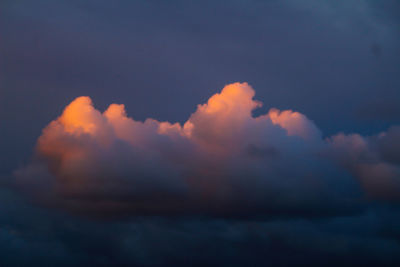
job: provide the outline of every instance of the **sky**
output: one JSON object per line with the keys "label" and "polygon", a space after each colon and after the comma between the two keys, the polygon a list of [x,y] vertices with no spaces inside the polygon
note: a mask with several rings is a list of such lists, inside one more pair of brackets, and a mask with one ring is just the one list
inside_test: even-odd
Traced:
{"label": "sky", "polygon": [[0,266],[87,266],[110,265],[155,266],[290,266],[294,265],[329,266],[398,266],[400,262],[400,87],[400,2],[393,0],[381,1],[353,0],[341,1],[293,0],[171,1],[149,0],[127,1],[3,0],[0,4],[0,249]]}

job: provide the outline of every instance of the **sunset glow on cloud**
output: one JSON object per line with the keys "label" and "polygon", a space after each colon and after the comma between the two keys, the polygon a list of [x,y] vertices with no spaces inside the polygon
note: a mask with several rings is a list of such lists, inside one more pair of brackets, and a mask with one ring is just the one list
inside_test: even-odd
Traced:
{"label": "sunset glow on cloud", "polygon": [[296,0],[273,1],[269,0],[135,1],[75,0],[0,0],[0,266],[58,266],[62,267],[113,266],[140,266],[177,267],[196,266],[243,267],[251,266],[400,267],[400,1],[348,0],[344,1]]}
{"label": "sunset glow on cloud", "polygon": [[[224,87],[222,91],[212,96],[207,103],[198,106],[196,110],[183,125],[149,119],[141,122],[127,116],[124,105],[112,104],[102,113],[94,107],[90,97],[78,97],[67,106],[60,117],[50,123],[44,130],[37,143],[37,159],[28,166],[15,172],[23,190],[32,191],[41,201],[79,212],[123,215],[202,214],[217,216],[295,215],[308,216],[317,213],[321,216],[351,212],[358,209],[357,199],[362,197],[396,201],[400,198],[399,168],[381,156],[382,151],[377,148],[385,138],[397,138],[396,129],[376,137],[367,138],[357,135],[337,135],[324,141],[318,127],[304,115],[296,111],[271,109],[267,114],[255,117],[251,113],[263,104],[253,99],[256,92],[246,83],[234,83]],[[23,184],[47,184],[46,190],[39,185],[33,191]],[[346,191],[340,190],[342,184],[351,184]],[[391,156],[399,152],[387,151]]]}

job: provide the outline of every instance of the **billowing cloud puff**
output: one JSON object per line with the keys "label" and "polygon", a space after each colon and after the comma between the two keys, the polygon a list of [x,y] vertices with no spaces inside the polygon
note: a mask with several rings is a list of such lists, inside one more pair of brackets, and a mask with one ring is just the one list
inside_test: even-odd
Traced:
{"label": "billowing cloud puff", "polygon": [[369,197],[390,201],[400,201],[400,167],[399,162],[400,152],[399,148],[400,142],[400,127],[392,127],[386,133],[382,133],[376,136],[368,137],[363,137],[357,134],[346,135],[340,134],[334,136],[328,140],[329,148],[329,152],[335,161],[348,170],[360,183]]}
{"label": "billowing cloud puff", "polygon": [[[141,122],[127,116],[124,105],[112,104],[102,113],[94,107],[90,97],[79,97],[67,106],[60,117],[50,123],[44,130],[37,143],[37,157],[32,164],[15,172],[20,188],[29,192],[48,205],[60,206],[75,212],[100,215],[202,215],[225,216],[325,216],[356,211],[359,207],[360,199],[367,195],[381,199],[396,199],[400,196],[399,177],[399,150],[393,149],[392,143],[399,145],[399,129],[394,128],[378,136],[367,139],[357,135],[338,135],[324,141],[319,129],[303,114],[289,110],[281,111],[273,108],[265,115],[254,117],[252,112],[263,104],[253,99],[255,92],[247,83],[235,83],[226,86],[195,111],[183,125],[149,119]],[[360,191],[360,185],[367,193]]]}

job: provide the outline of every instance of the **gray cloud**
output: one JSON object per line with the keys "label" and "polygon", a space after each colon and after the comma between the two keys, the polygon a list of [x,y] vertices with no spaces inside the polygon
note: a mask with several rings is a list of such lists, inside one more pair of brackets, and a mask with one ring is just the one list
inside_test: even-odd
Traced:
{"label": "gray cloud", "polygon": [[[397,226],[399,215],[398,209],[377,206],[371,207],[362,214],[324,219],[285,219],[262,221],[211,219],[194,217],[186,218],[139,217],[129,221],[100,221],[83,219],[32,206],[11,191],[1,188],[0,193],[0,247],[4,253],[0,259],[1,264],[11,266],[53,265],[64,266],[113,265],[158,266],[217,265],[221,266],[266,265],[297,265],[336,266],[340,264],[344,266],[374,266],[378,265],[395,266],[399,264],[399,241],[400,233]],[[12,207],[6,203],[13,203]]]}

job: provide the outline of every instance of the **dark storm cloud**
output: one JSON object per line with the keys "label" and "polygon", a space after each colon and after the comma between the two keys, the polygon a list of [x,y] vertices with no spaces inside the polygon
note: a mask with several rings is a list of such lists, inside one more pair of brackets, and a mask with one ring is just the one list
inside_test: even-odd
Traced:
{"label": "dark storm cloud", "polygon": [[[399,231],[396,223],[399,219],[398,210],[381,207],[372,208],[360,215],[333,218],[328,220],[274,220],[266,222],[258,221],[211,220],[202,218],[170,219],[160,218],[137,218],[133,221],[113,222],[102,222],[79,219],[33,207],[9,191],[2,189],[0,207],[0,247],[3,253],[0,262],[9,266],[26,266],[49,265],[65,266],[122,265],[147,266],[193,266],[216,265],[220,266],[267,265],[290,266],[294,265],[355,266],[397,266],[400,260]],[[12,202],[14,207],[7,206],[4,202]]]}

